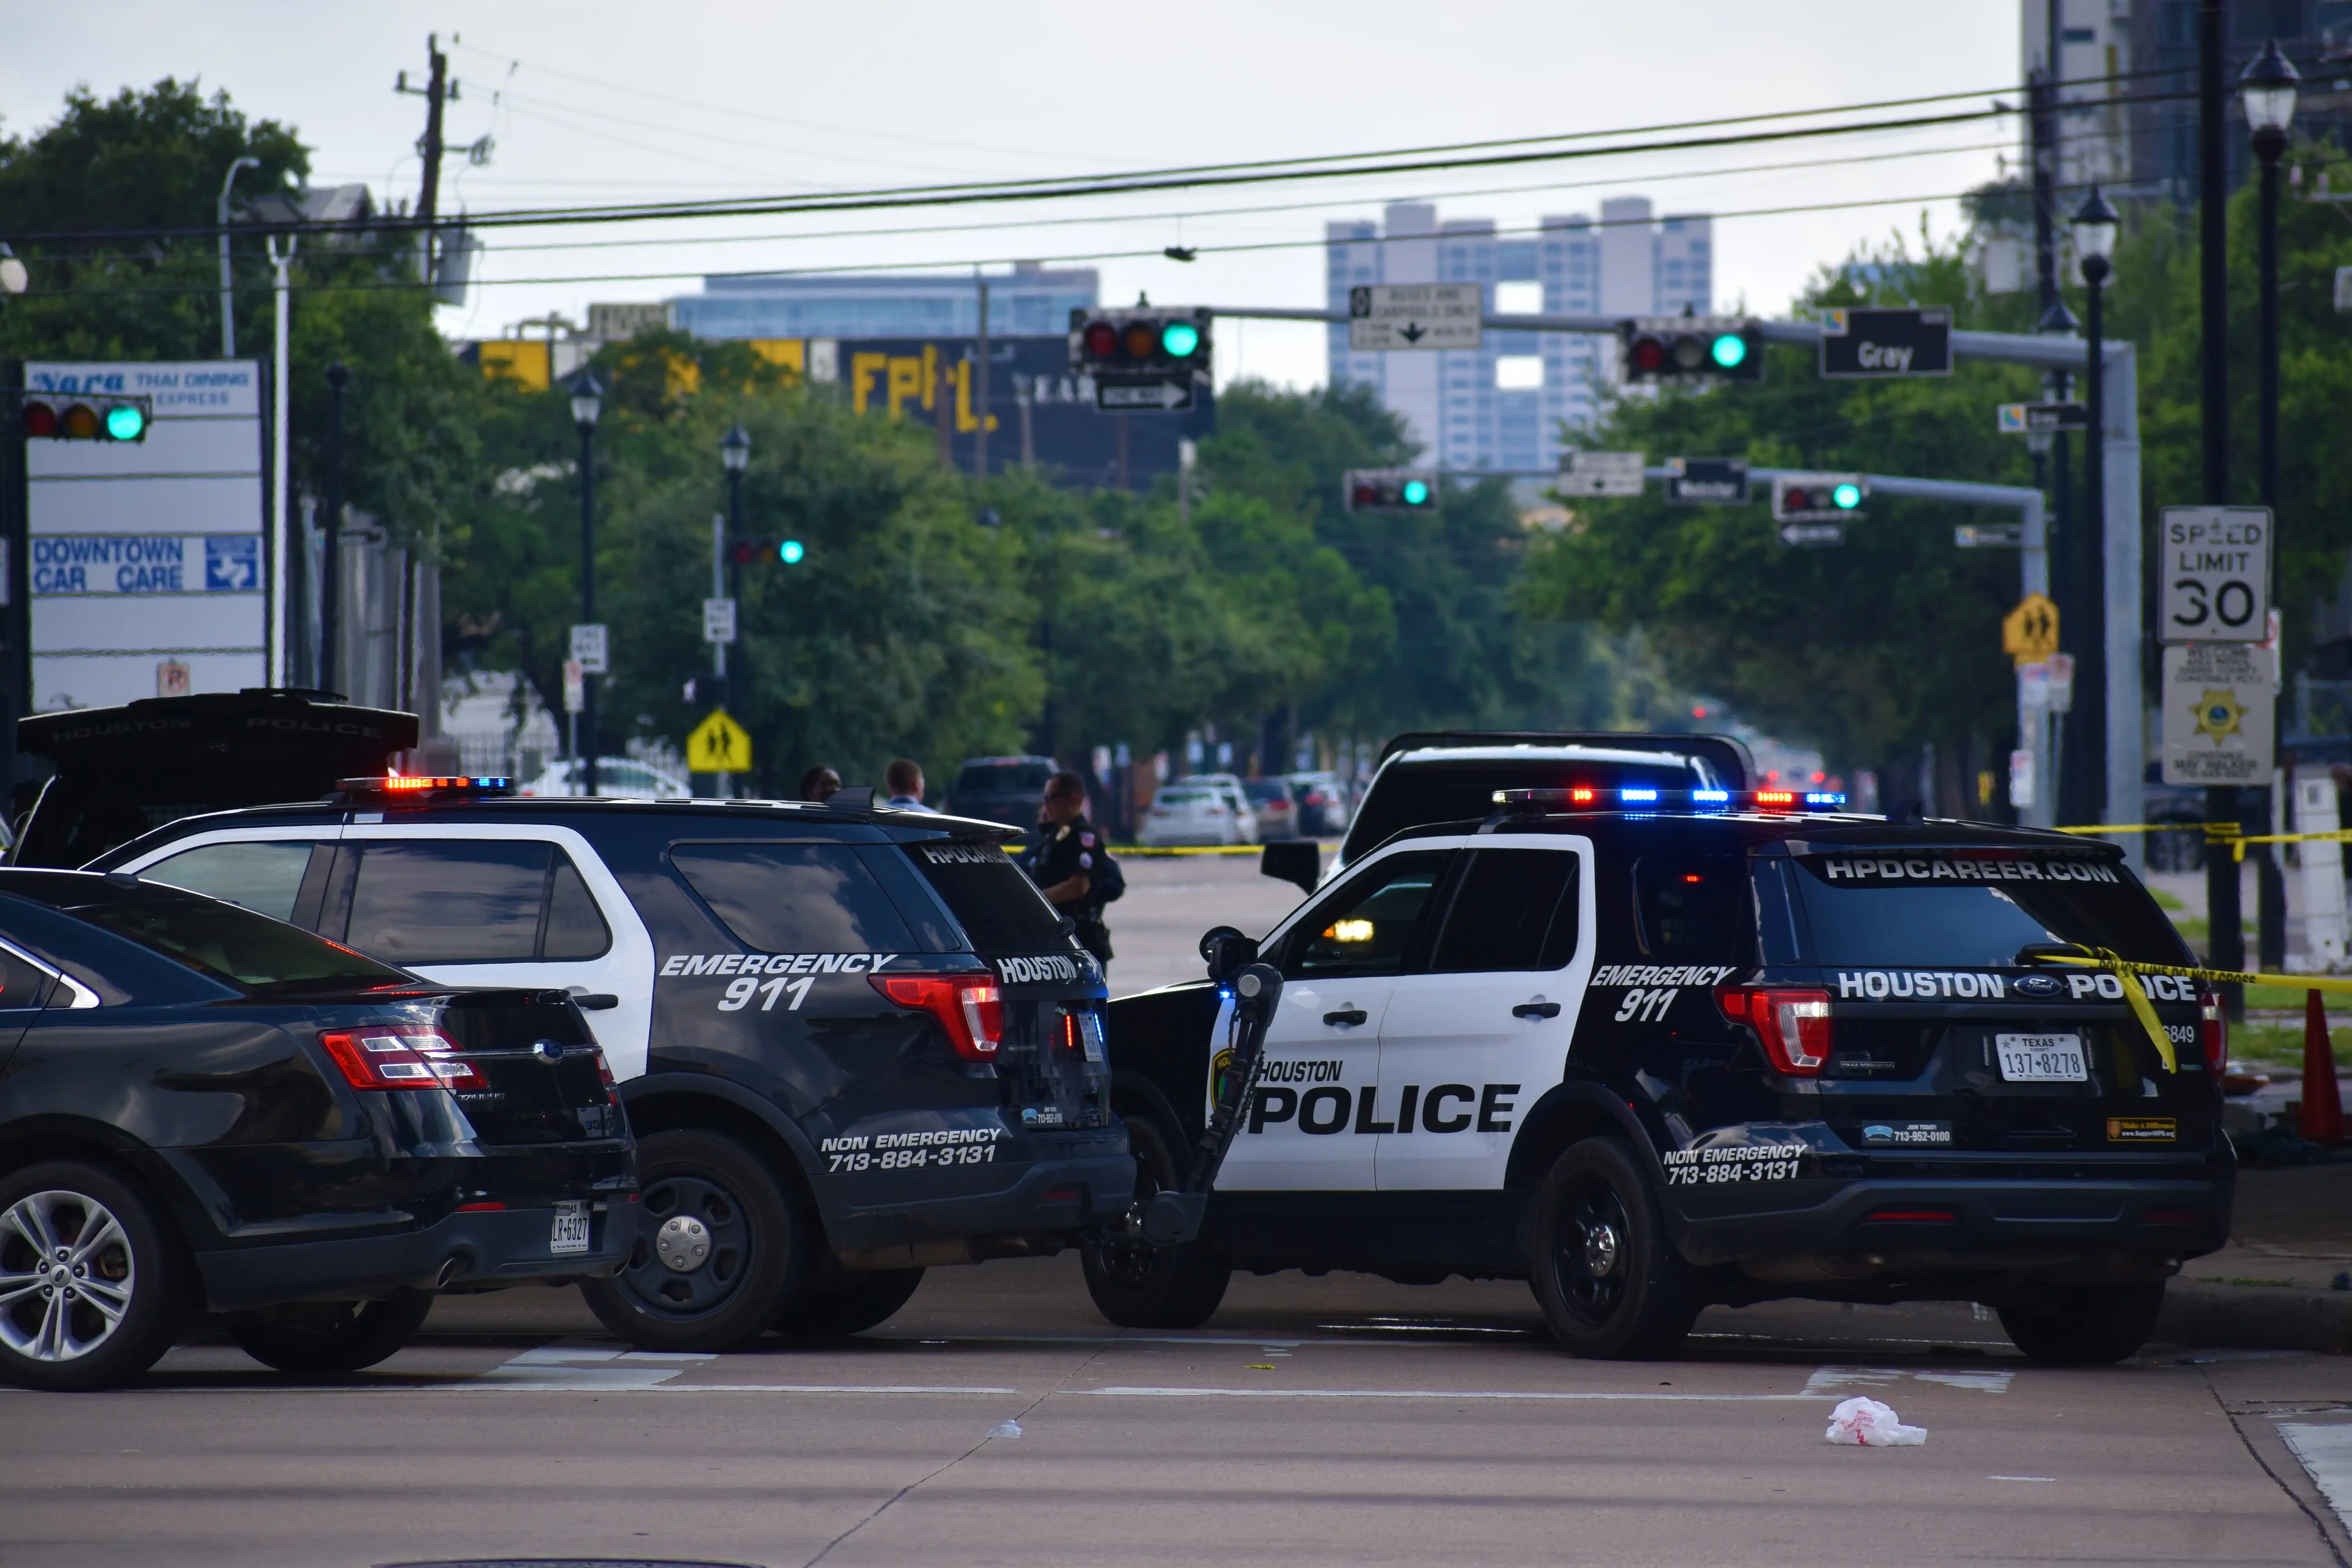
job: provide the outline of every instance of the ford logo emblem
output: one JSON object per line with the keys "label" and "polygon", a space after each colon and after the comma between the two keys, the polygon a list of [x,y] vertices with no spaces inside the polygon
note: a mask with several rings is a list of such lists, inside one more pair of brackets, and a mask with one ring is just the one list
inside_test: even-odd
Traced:
{"label": "ford logo emblem", "polygon": [[2055,996],[2063,990],[2063,983],[2055,976],[2037,973],[2021,976],[2013,982],[2013,987],[2020,994],[2039,997]]}
{"label": "ford logo emblem", "polygon": [[541,1062],[552,1065],[560,1061],[565,1054],[565,1047],[562,1043],[551,1040],[542,1039],[534,1042],[531,1047],[532,1055]]}

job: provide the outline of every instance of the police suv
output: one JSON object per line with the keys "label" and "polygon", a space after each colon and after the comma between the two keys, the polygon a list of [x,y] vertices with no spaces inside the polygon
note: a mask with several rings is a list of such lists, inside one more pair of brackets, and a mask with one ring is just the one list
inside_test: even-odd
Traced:
{"label": "police suv", "polygon": [[[1158,1250],[1118,1231],[1086,1254],[1097,1306],[1121,1324],[1191,1325],[1213,1311],[1231,1269],[1358,1269],[1412,1283],[1462,1276],[1528,1279],[1559,1342],[1584,1355],[1667,1353],[1705,1305],[1790,1297],[1876,1302],[1945,1299],[1988,1302],[2029,1356],[2090,1363],[2130,1355],[2154,1325],[2167,1278],[2226,1238],[2235,1168],[2217,1112],[2225,1040],[2218,1001],[2184,978],[2148,977],[2157,1033],[2134,1012],[2118,974],[2066,962],[2095,948],[2137,962],[2189,964],[2180,938],[2111,846],[2044,832],[1844,815],[1840,795],[1589,788],[1505,792],[1485,820],[1411,828],[1351,866],[1255,946],[1286,977],[1258,1082],[1194,1243]],[[1111,1004],[1113,1093],[1148,1184],[1166,1185],[1226,1061],[1212,1058],[1230,1002],[1212,977]],[[1203,945],[1229,973],[1254,945],[1223,929]]]}
{"label": "police suv", "polygon": [[571,990],[611,1066],[637,1137],[646,1217],[638,1247],[617,1276],[589,1288],[589,1303],[614,1331],[652,1349],[724,1350],[772,1329],[803,1337],[855,1332],[883,1321],[910,1297],[926,1266],[1054,1251],[1130,1201],[1135,1169],[1109,1106],[1101,972],[1003,849],[1003,826],[876,806],[869,789],[845,790],[827,803],[512,799],[508,780],[352,779],[337,799],[189,816],[125,844],[93,865],[244,904],[444,984]]}

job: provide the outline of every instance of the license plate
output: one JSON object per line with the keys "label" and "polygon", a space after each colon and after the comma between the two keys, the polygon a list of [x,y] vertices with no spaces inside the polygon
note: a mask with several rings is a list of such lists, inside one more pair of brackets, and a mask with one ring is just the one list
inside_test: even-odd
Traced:
{"label": "license plate", "polygon": [[2087,1077],[2081,1036],[2073,1034],[2034,1035],[2000,1034],[1994,1040],[2003,1079],[2010,1082],[2085,1081]]}
{"label": "license plate", "polygon": [[588,1201],[558,1201],[555,1207],[551,1237],[551,1252],[555,1255],[580,1254],[589,1250],[591,1239],[591,1214]]}

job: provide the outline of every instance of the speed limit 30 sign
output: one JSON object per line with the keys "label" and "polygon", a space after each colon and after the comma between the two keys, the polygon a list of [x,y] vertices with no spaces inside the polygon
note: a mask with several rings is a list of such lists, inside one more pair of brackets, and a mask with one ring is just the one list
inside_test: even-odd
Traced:
{"label": "speed limit 30 sign", "polygon": [[2160,613],[2158,637],[2163,643],[2259,643],[2267,637],[2272,527],[2272,515],[2267,508],[2173,507],[2162,510],[2159,527]]}

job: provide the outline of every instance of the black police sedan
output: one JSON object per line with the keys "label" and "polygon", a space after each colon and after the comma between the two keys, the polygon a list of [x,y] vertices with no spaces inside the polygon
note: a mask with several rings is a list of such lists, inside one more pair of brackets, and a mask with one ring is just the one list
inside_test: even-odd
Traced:
{"label": "black police sedan", "polygon": [[[2187,965],[2181,940],[2111,845],[2042,832],[1843,815],[1841,795],[1591,787],[1509,793],[1488,818],[1404,831],[1353,865],[1265,937],[1261,955],[1286,977],[1244,1129],[1223,1163],[1201,1241],[1161,1252],[1114,1234],[1087,1255],[1096,1301],[1118,1323],[1189,1327],[1214,1310],[1231,1269],[1353,1268],[1414,1282],[1461,1275],[1528,1279],[1558,1340],[1580,1354],[1654,1356],[1677,1345],[1703,1305],[1793,1297],[1873,1302],[1955,1299],[1990,1304],[2019,1347],[2036,1359],[2096,1363],[2132,1354],[2154,1326],[2168,1276],[2226,1238],[2235,1166],[2217,1113],[2225,1041],[2218,1000],[2184,977],[2149,976],[2156,1032],[2135,1015],[2119,975],[2056,962],[2064,943],[2111,950],[2137,963]],[[1121,999],[1110,1007],[1114,1095],[1149,1182],[1171,1180],[1174,1155],[1198,1137],[1230,1002],[1207,980]]]}
{"label": "black police sedan", "polygon": [[270,1366],[307,1373],[352,1371],[387,1357],[419,1327],[436,1292],[610,1273],[635,1242],[637,1211],[634,1149],[611,1078],[569,996],[551,991],[454,992],[234,905],[134,879],[77,872],[0,870],[0,1380],[60,1391],[116,1384],[152,1366],[198,1307],[221,1313],[235,1342]]}

